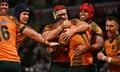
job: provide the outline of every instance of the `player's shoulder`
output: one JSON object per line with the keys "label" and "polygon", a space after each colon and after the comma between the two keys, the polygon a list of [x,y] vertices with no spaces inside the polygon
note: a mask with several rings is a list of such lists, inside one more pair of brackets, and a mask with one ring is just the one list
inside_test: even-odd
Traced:
{"label": "player's shoulder", "polygon": [[120,34],[118,34],[117,39],[120,39]]}
{"label": "player's shoulder", "polygon": [[49,24],[45,26],[44,29],[45,30],[51,30],[55,28],[55,24]]}
{"label": "player's shoulder", "polygon": [[15,18],[15,16],[10,15],[6,16],[11,19]]}
{"label": "player's shoulder", "polygon": [[12,21],[17,21],[16,17],[11,15],[6,16]]}
{"label": "player's shoulder", "polygon": [[118,34],[116,39],[119,44],[120,44],[120,34]]}
{"label": "player's shoulder", "polygon": [[102,34],[103,36],[103,32],[100,26],[94,21],[93,20],[90,24],[92,29],[94,29],[92,30],[96,32],[96,33],[101,35]]}
{"label": "player's shoulder", "polygon": [[75,25],[80,22],[80,19],[76,18],[74,18],[70,20],[73,25]]}
{"label": "player's shoulder", "polygon": [[88,23],[94,26],[98,26],[98,24],[94,21],[90,21],[92,22]]}

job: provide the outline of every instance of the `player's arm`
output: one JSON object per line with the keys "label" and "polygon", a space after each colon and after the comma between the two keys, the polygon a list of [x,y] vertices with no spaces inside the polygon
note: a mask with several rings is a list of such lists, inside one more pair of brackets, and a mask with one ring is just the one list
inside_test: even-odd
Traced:
{"label": "player's arm", "polygon": [[79,54],[77,55],[87,52],[85,51],[90,51],[94,53],[95,52],[99,51],[103,45],[104,41],[103,42],[103,38],[98,36],[96,39],[97,39],[95,43],[94,44],[86,45],[79,45],[74,49],[76,53],[77,54]]}
{"label": "player's arm", "polygon": [[79,46],[85,48],[80,52],[84,52],[88,50],[92,52],[96,52],[102,48],[104,43],[104,40],[102,35],[102,31],[100,27],[96,24],[94,24],[92,28],[93,33],[92,31],[92,36],[90,45],[86,46]]}
{"label": "player's arm", "polygon": [[63,33],[61,37],[63,38],[61,39],[68,41],[74,34],[84,32],[89,29],[89,27],[88,23],[81,21],[77,20],[79,21],[74,22],[74,23],[74,25],[73,22],[72,22],[71,22],[74,26],[75,24],[75,27],[73,28],[66,29],[64,33]]}
{"label": "player's arm", "polygon": [[95,52],[99,50],[103,47],[104,41],[103,37],[101,36],[95,36],[95,42],[89,46],[88,47],[90,51]]}
{"label": "player's arm", "polygon": [[75,25],[76,25],[76,27],[72,29],[75,35],[76,32],[77,33],[84,32],[89,29],[89,24],[87,22],[81,21],[77,21]]}
{"label": "player's arm", "polygon": [[53,46],[58,45],[58,43],[52,42],[51,43],[47,41],[47,40],[43,38],[41,34],[32,29],[28,27],[23,24],[22,24],[14,17],[9,18],[16,24],[16,31],[21,33],[30,38],[38,42],[39,43],[49,46]]}
{"label": "player's arm", "polygon": [[115,56],[111,57],[111,62],[109,63],[120,66],[120,39],[120,35],[119,35],[116,40],[117,40],[117,44],[116,44],[118,49],[119,49],[118,53],[117,51],[117,56]]}
{"label": "player's arm", "polygon": [[56,29],[47,30],[42,33],[42,36],[47,40],[51,40],[55,38],[63,31],[63,27],[61,25],[55,28]]}
{"label": "player's arm", "polygon": [[47,40],[43,38],[41,34],[30,28],[26,26],[21,24],[20,27],[20,31],[19,29],[20,33],[21,33],[30,38],[36,41],[41,44],[43,44],[49,46],[54,46],[59,44],[53,42],[52,44],[52,42],[48,42]]}
{"label": "player's arm", "polygon": [[38,33],[34,30],[26,27],[24,28],[23,26],[24,30],[22,31],[22,35],[23,34],[30,38],[35,40],[36,41],[40,43],[44,43],[45,41],[45,39],[41,36],[42,35]]}
{"label": "player's arm", "polygon": [[120,55],[118,53],[118,56],[114,56],[112,57],[106,56],[101,52],[100,51],[97,55],[98,60],[104,61],[117,66],[120,66]]}
{"label": "player's arm", "polygon": [[93,32],[92,33],[91,46],[90,44],[89,48],[92,52],[96,51],[95,52],[101,48],[103,47],[104,42],[102,29],[94,22],[91,23],[92,30]]}
{"label": "player's arm", "polygon": [[120,56],[116,56],[118,57],[106,57],[105,60],[111,64],[115,65],[120,66]]}
{"label": "player's arm", "polygon": [[[104,55],[108,53],[106,52],[110,52],[107,50],[105,51],[104,49],[104,54],[103,52],[99,52],[97,55],[97,57],[98,59],[109,63],[113,65],[120,66],[120,50],[116,51],[115,54],[117,55],[111,56]],[[116,40],[117,40],[116,43],[118,44],[115,44],[118,50],[120,47],[119,43],[120,45],[120,37],[117,37]],[[105,45],[104,48],[106,48],[107,45]]]}

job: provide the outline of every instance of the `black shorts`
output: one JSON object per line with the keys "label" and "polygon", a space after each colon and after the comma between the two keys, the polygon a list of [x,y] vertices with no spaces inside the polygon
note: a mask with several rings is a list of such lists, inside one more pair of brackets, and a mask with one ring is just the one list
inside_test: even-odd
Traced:
{"label": "black shorts", "polygon": [[70,63],[66,62],[52,62],[50,68],[50,72],[66,72],[70,65]]}
{"label": "black shorts", "polygon": [[79,66],[75,66],[69,67],[69,69],[65,72],[95,72],[95,67],[92,65],[83,65]]}
{"label": "black shorts", "polygon": [[0,72],[21,72],[21,66],[19,62],[14,62],[4,61],[0,61]]}

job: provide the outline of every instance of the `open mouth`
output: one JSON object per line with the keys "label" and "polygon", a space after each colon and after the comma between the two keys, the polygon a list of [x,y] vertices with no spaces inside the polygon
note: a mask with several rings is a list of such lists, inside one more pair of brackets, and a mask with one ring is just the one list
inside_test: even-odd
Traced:
{"label": "open mouth", "polygon": [[81,20],[85,20],[87,18],[83,15],[81,16],[80,17]]}
{"label": "open mouth", "polygon": [[7,9],[5,8],[1,8],[1,11],[7,11]]}
{"label": "open mouth", "polygon": [[81,18],[85,18],[86,17],[82,15]]}

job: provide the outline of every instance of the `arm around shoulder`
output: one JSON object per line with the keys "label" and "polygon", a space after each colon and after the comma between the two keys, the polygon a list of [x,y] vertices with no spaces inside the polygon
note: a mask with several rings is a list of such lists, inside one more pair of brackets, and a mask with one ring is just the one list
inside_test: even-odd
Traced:
{"label": "arm around shoulder", "polygon": [[41,44],[48,46],[55,46],[59,44],[55,42],[49,42],[45,39],[44,39],[42,35],[34,30],[27,27],[23,30],[22,34],[23,34],[28,37],[36,41]]}

